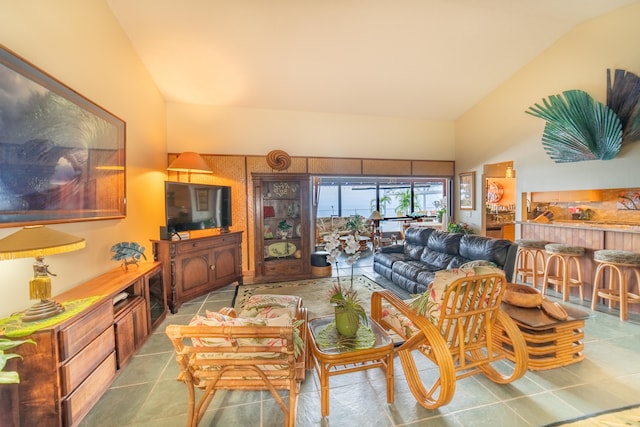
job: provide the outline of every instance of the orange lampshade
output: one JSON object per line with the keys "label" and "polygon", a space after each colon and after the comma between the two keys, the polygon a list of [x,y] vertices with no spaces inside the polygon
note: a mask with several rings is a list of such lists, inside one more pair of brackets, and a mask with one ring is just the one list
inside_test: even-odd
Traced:
{"label": "orange lampshade", "polygon": [[181,172],[208,173],[213,173],[213,171],[202,157],[198,153],[192,152],[183,152],[168,166],[168,170]]}

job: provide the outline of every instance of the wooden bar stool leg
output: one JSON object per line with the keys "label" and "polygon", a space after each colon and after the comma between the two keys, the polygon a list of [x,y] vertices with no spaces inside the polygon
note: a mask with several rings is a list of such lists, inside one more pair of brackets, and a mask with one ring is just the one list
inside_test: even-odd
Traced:
{"label": "wooden bar stool leg", "polygon": [[626,271],[619,273],[620,279],[620,319],[624,321],[628,320],[628,284]]}
{"label": "wooden bar stool leg", "polygon": [[[613,297],[609,299],[609,307],[610,309],[615,307],[615,301],[622,302],[622,289],[623,285],[622,280],[622,274],[620,270],[617,266],[613,265],[607,265],[610,273],[609,280],[609,285],[610,295]],[[622,316],[622,309],[621,311],[621,318]]]}
{"label": "wooden bar stool leg", "polygon": [[561,274],[562,280],[562,298],[565,303],[569,300],[570,288],[570,279],[571,281],[570,271],[571,263],[565,256],[561,256],[557,259],[561,260],[562,268]]}
{"label": "wooden bar stool leg", "polygon": [[572,256],[569,263],[573,262],[573,265],[575,269],[576,279],[571,279],[571,277],[569,274],[569,281],[571,286],[578,287],[580,300],[582,301],[584,300],[583,287],[581,268],[579,260],[579,257]]}
{"label": "wooden bar stool leg", "polygon": [[[547,259],[546,264],[545,273],[543,278],[542,291],[542,295],[546,294],[550,278],[550,271],[554,266],[557,270],[557,265],[556,256],[552,254],[550,254]],[[555,266],[554,264],[555,261]]]}
{"label": "wooden bar stool leg", "polygon": [[603,270],[606,265],[601,263],[597,265],[593,286],[593,292],[592,299],[591,310],[595,311],[597,306],[598,294],[600,279],[601,281],[603,274]]}
{"label": "wooden bar stool leg", "polygon": [[546,260],[545,255],[543,251],[538,249],[534,251],[534,261],[533,265],[534,273],[533,279],[534,281],[533,285],[537,289],[540,278],[544,276],[544,273],[546,269]]}
{"label": "wooden bar stool leg", "polygon": [[549,273],[549,269],[551,265],[552,258],[553,257],[549,256],[546,261],[545,271],[544,273],[541,292],[544,296],[545,295],[547,290]]}
{"label": "wooden bar stool leg", "polygon": [[519,248],[517,253],[515,262],[516,270],[516,282],[519,281],[526,283],[528,267],[528,255],[527,257],[528,250],[525,248]]}
{"label": "wooden bar stool leg", "polygon": [[[626,279],[626,286],[627,304],[636,303],[640,303],[640,268],[634,267],[629,267],[629,271],[630,270]],[[638,293],[634,293],[631,287],[631,279],[635,276],[635,284],[638,289]],[[627,320],[628,317],[628,311],[626,311],[627,317],[622,320]]]}

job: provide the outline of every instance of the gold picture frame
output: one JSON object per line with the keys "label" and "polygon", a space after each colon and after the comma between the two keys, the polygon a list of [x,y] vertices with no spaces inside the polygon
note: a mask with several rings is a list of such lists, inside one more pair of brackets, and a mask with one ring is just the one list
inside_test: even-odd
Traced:
{"label": "gold picture frame", "polygon": [[466,172],[459,174],[459,206],[460,210],[475,210],[475,172]]}

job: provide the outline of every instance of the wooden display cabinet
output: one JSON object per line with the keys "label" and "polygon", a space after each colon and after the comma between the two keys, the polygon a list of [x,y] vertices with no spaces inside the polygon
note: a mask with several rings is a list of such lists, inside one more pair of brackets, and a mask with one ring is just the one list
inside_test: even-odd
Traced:
{"label": "wooden display cabinet", "polygon": [[243,280],[242,275],[242,252],[241,248],[242,232],[231,232],[210,236],[173,241],[169,240],[153,240],[153,250],[155,259],[163,262],[165,274],[169,279],[166,298],[172,313],[176,313],[184,302],[207,293],[217,288],[236,282],[241,285]]}
{"label": "wooden display cabinet", "polygon": [[309,175],[295,174],[262,174],[252,173],[255,202],[255,282],[264,282],[273,280],[311,278],[310,256],[312,243],[311,214],[311,188]]}

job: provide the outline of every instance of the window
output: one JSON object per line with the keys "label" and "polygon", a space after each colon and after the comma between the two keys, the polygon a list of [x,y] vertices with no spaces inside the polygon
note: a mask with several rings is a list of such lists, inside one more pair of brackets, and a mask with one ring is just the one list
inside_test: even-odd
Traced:
{"label": "window", "polygon": [[403,217],[411,215],[419,215],[434,216],[439,204],[446,198],[448,185],[446,178],[345,177],[320,177],[316,180],[318,184],[316,190],[318,194],[317,217],[362,215],[366,218],[375,210],[379,211],[383,217],[388,218]]}

